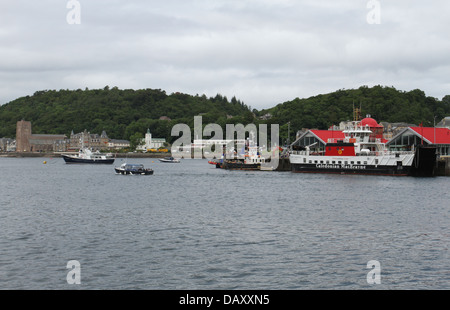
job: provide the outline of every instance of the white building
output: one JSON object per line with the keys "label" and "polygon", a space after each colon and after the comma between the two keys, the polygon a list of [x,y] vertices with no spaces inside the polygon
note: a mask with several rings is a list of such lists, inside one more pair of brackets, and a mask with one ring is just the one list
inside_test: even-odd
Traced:
{"label": "white building", "polygon": [[164,147],[165,142],[167,141],[163,138],[153,138],[151,134],[149,128],[146,134],[145,133],[145,138],[141,141],[145,144],[141,144],[135,149],[138,150],[143,151],[147,151],[151,149],[158,149]]}

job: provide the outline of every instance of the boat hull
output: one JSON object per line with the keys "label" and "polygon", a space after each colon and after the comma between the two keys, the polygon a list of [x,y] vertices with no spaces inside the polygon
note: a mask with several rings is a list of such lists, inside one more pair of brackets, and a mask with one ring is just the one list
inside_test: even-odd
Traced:
{"label": "boat hull", "polygon": [[179,159],[171,158],[160,158],[159,161],[165,163],[180,163],[180,160]]}
{"label": "boat hull", "polygon": [[216,167],[230,170],[260,170],[261,164],[250,164],[239,162],[226,162],[222,164],[216,164]]}
{"label": "boat hull", "polygon": [[97,159],[86,159],[73,157],[65,155],[62,156],[65,162],[69,164],[113,164],[115,160],[115,158]]}
{"label": "boat hull", "polygon": [[117,168],[115,168],[115,170],[117,174],[128,175],[153,175],[153,170],[135,171],[125,170]]}

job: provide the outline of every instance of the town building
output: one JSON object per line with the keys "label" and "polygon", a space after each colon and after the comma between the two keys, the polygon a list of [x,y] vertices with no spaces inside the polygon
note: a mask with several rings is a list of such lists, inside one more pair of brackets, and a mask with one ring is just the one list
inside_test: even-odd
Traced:
{"label": "town building", "polygon": [[59,135],[37,134],[33,134],[32,131],[31,122],[22,120],[17,122],[16,131],[16,152],[59,152],[66,151],[67,147],[66,139],[66,135]]}
{"label": "town building", "polygon": [[83,147],[89,148],[94,151],[108,149],[108,144],[110,140],[104,130],[101,135],[96,134],[92,134],[85,129],[83,132],[75,134],[72,130],[69,140],[69,144],[68,151],[76,151]]}
{"label": "town building", "polygon": [[[128,140],[119,140],[109,139],[109,138],[104,130],[100,135],[96,134],[92,134],[86,130],[76,134],[72,131],[69,138],[65,135],[32,134],[31,123],[30,121],[21,121],[17,122],[16,135],[16,141],[10,141],[8,149],[11,151],[14,147],[16,152],[75,152],[83,147],[91,149],[92,151],[103,150],[115,150],[131,146]],[[2,143],[0,140],[0,147],[3,151]]]}
{"label": "town building", "polygon": [[117,150],[127,148],[131,147],[130,146],[130,141],[126,140],[110,139],[108,143],[108,149],[113,150]]}
{"label": "town building", "polygon": [[10,138],[0,138],[0,152],[8,152],[15,151],[15,140]]}
{"label": "town building", "polygon": [[384,122],[380,122],[380,123],[384,128],[383,135],[384,139],[389,140],[390,140],[406,128],[410,127],[414,127],[418,126],[415,124],[400,122],[394,123]]}

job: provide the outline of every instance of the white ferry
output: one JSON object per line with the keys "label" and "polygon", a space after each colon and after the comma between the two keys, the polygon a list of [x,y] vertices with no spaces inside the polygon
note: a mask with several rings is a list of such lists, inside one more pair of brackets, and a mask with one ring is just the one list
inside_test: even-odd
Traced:
{"label": "white ferry", "polygon": [[368,125],[361,125],[361,122],[353,122],[343,131],[344,137],[336,138],[329,138],[325,146],[325,151],[315,151],[314,146],[317,142],[311,145],[304,147],[300,150],[290,150],[290,160],[292,172],[317,173],[352,174],[383,175],[408,176],[433,176],[434,168],[436,160],[436,147],[429,147],[417,146],[411,151],[402,152],[398,151],[392,152],[387,149],[384,142],[379,138],[375,138],[372,131]]}

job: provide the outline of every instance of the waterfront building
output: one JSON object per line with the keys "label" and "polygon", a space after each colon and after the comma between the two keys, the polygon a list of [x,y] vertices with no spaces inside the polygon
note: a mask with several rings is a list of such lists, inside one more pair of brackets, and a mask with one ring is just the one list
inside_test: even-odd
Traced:
{"label": "waterfront building", "polygon": [[[130,146],[130,141],[109,139],[109,138],[104,130],[100,135],[92,134],[86,130],[76,134],[72,131],[69,138],[65,135],[33,134],[31,127],[31,122],[22,120],[22,121],[17,122],[16,135],[16,141],[10,141],[8,149],[10,151],[15,148],[15,151],[20,152],[77,152],[80,148],[84,147],[88,148],[92,151],[125,148]],[[3,149],[1,144],[0,148]]]}
{"label": "waterfront building", "polygon": [[310,129],[312,130],[307,130],[300,135],[297,139],[292,145],[294,149],[299,147],[302,148],[309,146],[313,146],[314,150],[319,151],[325,151],[325,147],[329,140],[330,141],[336,139],[342,140],[345,137],[343,131],[339,130],[324,130]]}
{"label": "waterfront building", "polygon": [[389,141],[387,143],[387,147],[392,150],[406,151],[411,150],[414,146],[421,145],[432,146],[436,146],[438,154],[442,156],[450,156],[450,128],[422,127],[410,127],[403,129],[400,133],[395,136]]}

